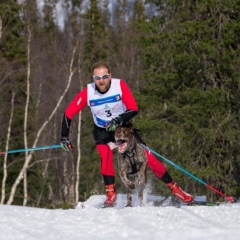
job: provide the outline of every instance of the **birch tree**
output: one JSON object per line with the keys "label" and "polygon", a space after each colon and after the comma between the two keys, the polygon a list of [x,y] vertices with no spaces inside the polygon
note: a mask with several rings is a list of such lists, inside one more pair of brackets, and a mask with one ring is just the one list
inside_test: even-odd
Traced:
{"label": "birch tree", "polygon": [[[14,107],[15,93],[13,90],[12,94],[11,103],[11,113],[10,115],[8,127],[6,139],[5,151],[8,151],[9,149],[9,145],[11,134],[12,121],[14,113]],[[7,176],[7,159],[8,155],[6,154],[4,155],[3,166],[3,176],[2,183],[1,194],[2,192],[1,199],[1,204],[4,204],[6,192],[5,191]]]}
{"label": "birch tree", "polygon": [[[76,207],[79,201],[79,190],[80,172],[81,154],[81,150],[80,146],[81,142],[80,143],[81,130],[82,112],[80,112],[79,115],[78,119],[77,142],[78,149],[77,152],[77,158],[76,171],[76,175],[75,192],[75,196],[76,194],[75,201],[75,205]],[[81,54],[79,54],[78,57],[78,69],[79,79],[80,89],[83,89],[83,82],[81,78],[82,74],[81,73]]]}
{"label": "birch tree", "polygon": [[[28,34],[27,53],[27,76],[26,83],[27,81],[26,92],[26,102],[25,106],[24,123],[24,145],[25,149],[29,148],[28,147],[28,139],[27,135],[28,119],[29,104],[30,94],[30,80],[31,66],[30,61],[31,61],[30,57],[31,41],[31,31],[29,25],[28,26]],[[24,174],[23,172],[24,180],[24,198],[23,205],[26,206],[27,202],[27,195],[28,197],[27,190],[27,170],[26,168]],[[29,153],[26,151],[25,154],[25,161],[27,160]]]}
{"label": "birch tree", "polygon": [[1,42],[2,32],[2,20],[0,16],[0,40]]}

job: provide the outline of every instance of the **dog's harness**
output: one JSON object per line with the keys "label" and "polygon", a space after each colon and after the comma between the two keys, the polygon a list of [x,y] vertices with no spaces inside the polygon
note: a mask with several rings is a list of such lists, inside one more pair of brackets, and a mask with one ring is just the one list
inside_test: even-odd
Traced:
{"label": "dog's harness", "polygon": [[127,172],[127,174],[134,174],[138,172],[139,170],[139,168],[137,168],[136,161],[135,162],[136,148],[136,143],[135,141],[134,146],[132,151],[133,152],[129,154],[125,152],[125,153],[122,154],[127,157],[129,160],[130,166],[131,164],[132,172]]}

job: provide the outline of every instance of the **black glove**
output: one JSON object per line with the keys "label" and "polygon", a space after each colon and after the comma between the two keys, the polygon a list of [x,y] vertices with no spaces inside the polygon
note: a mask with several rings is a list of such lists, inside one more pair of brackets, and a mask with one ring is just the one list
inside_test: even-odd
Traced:
{"label": "black glove", "polygon": [[113,119],[109,122],[108,122],[106,126],[106,130],[107,132],[114,131],[115,131],[115,130],[117,126],[122,124],[123,122],[123,118],[120,116],[117,117]]}
{"label": "black glove", "polygon": [[71,143],[67,137],[62,137],[61,140],[61,144],[60,144],[62,148],[66,151],[70,151],[73,147]]}

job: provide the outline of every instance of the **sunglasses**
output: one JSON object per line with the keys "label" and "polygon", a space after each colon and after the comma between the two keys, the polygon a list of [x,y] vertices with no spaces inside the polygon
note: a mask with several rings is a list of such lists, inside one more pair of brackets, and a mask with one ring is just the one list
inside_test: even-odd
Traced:
{"label": "sunglasses", "polygon": [[106,79],[111,75],[109,74],[104,74],[106,75],[98,76],[97,75],[92,77],[94,78],[92,79],[96,80],[100,80],[102,77],[102,79]]}

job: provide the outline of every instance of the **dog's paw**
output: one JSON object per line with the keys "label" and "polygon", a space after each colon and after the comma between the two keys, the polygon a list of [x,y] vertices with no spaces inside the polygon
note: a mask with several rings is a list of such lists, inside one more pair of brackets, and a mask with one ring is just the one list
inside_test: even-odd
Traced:
{"label": "dog's paw", "polygon": [[130,203],[126,203],[128,204],[124,207],[132,207],[132,204]]}
{"label": "dog's paw", "polygon": [[136,186],[134,183],[130,183],[128,186],[129,188],[133,190],[134,188],[135,190]]}

